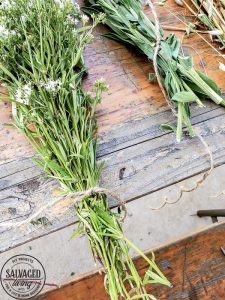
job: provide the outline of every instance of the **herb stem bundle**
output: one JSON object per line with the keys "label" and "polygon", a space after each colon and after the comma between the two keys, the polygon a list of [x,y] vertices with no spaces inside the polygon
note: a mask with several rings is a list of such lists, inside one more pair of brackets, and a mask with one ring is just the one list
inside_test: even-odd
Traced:
{"label": "herb stem bundle", "polygon": [[[221,92],[215,83],[204,74],[194,68],[191,56],[185,56],[180,54],[181,41],[172,33],[166,38],[162,29],[160,26],[160,48],[157,57],[157,63],[161,82],[171,102],[176,105],[177,109],[178,124],[176,129],[178,142],[182,139],[183,124],[185,124],[190,135],[194,136],[194,131],[191,125],[190,103],[195,102],[199,107],[203,106],[202,99],[209,98],[217,104],[225,107],[225,101],[221,96]],[[90,14],[102,12],[106,14],[106,24],[114,31],[104,35],[107,37],[130,44],[136,47],[151,60],[154,61],[154,50],[157,44],[157,27],[156,21],[148,18],[142,9],[142,0],[135,1],[129,0],[88,0],[89,6],[83,8],[83,11]],[[171,125],[161,126],[165,129],[176,130]]]}
{"label": "herb stem bundle", "polygon": [[[82,82],[87,72],[83,57],[83,51],[86,45],[91,42],[93,28],[104,19],[103,13],[93,18],[90,26],[87,16],[81,13],[79,6],[68,0],[8,0],[0,2],[0,79],[8,88],[11,97],[1,97],[2,101],[12,101],[13,114],[15,125],[27,138],[38,154],[34,159],[49,176],[59,181],[64,195],[79,191],[85,191],[98,186],[103,164],[97,164],[96,154],[97,148],[95,109],[101,99],[101,95],[107,88],[102,79],[96,81],[93,87],[93,93],[84,93],[82,86]],[[80,202],[76,202],[75,211],[79,221],[78,229],[70,237],[74,237],[80,233],[85,233],[88,238],[95,261],[100,263],[105,273],[105,286],[112,300],[124,298],[129,300],[138,299],[153,299],[153,296],[146,292],[145,285],[149,283],[161,283],[168,286],[171,285],[155,264],[154,259],[150,260],[124,236],[120,222],[121,212],[120,206],[116,212],[110,209],[106,194],[93,192],[93,194],[84,198]],[[129,253],[131,247],[135,249],[149,263],[149,268],[142,279],[138,273]]]}

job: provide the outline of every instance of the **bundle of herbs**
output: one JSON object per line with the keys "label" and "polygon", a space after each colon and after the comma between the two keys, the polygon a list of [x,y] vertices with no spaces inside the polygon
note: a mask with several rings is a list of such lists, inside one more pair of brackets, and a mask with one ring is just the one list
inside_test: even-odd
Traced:
{"label": "bundle of herbs", "polygon": [[[183,130],[183,123],[185,124],[190,135],[194,136],[195,134],[190,121],[190,103],[194,102],[201,107],[203,106],[202,99],[209,98],[219,105],[225,106],[225,100],[222,99],[220,90],[214,82],[204,74],[194,68],[191,56],[185,56],[180,54],[181,44],[180,40],[173,34],[165,36],[163,31],[158,22],[157,17],[154,10],[154,20],[149,19],[143,11],[141,0],[131,1],[133,0],[88,0],[89,6],[83,8],[83,11],[89,14],[97,14],[103,12],[107,15],[105,23],[111,28],[113,32],[104,35],[112,39],[130,44],[138,48],[143,53],[147,55],[148,59],[153,61],[157,75],[158,80],[164,93],[168,103],[173,110],[177,117],[177,128],[169,125],[163,125],[162,128],[176,131],[177,139],[180,142]],[[152,9],[152,1],[148,1]],[[174,111],[174,104],[176,109]]]}
{"label": "bundle of herbs", "polygon": [[[149,283],[160,283],[170,285],[155,263],[146,256],[124,236],[121,226],[121,209],[113,212],[109,207],[106,193],[97,188],[101,171],[103,165],[96,162],[96,122],[94,114],[96,106],[101,101],[101,93],[107,89],[103,80],[97,80],[94,85],[94,93],[85,93],[82,88],[82,82],[87,71],[84,64],[83,55],[84,47],[93,40],[92,30],[105,17],[101,14],[92,18],[91,25],[87,23],[88,17],[80,12],[79,5],[68,0],[1,0],[0,15],[0,78],[3,84],[7,86],[9,93],[8,97],[1,96],[1,100],[12,102],[12,109],[16,127],[25,135],[36,150],[38,155],[35,160],[49,176],[56,179],[60,182],[63,195],[75,195],[80,192],[84,196],[75,205],[76,214],[80,222],[78,228],[71,237],[84,232],[88,238],[95,260],[101,264],[105,273],[105,286],[111,298],[115,300],[121,297],[127,299],[155,299],[146,292],[145,285]],[[142,279],[139,275],[129,253],[131,247],[147,261],[149,268]]]}
{"label": "bundle of herbs", "polygon": [[217,1],[209,0],[211,1],[201,0],[191,0],[192,6],[184,0],[182,2],[188,9],[194,17],[194,21],[193,25],[194,25],[196,29],[206,29],[211,37],[212,41],[218,41],[221,45],[221,49],[225,49],[225,3],[221,0]]}

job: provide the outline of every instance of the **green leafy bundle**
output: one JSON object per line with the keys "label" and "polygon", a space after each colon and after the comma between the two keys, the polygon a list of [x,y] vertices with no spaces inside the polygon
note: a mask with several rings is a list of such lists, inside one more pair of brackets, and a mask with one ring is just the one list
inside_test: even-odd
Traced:
{"label": "green leafy bundle", "polygon": [[[170,101],[176,105],[177,109],[177,140],[181,141],[183,123],[185,123],[190,135],[194,136],[194,131],[191,125],[190,118],[190,103],[195,102],[198,106],[203,106],[201,99],[209,98],[219,105],[225,106],[225,100],[222,99],[220,90],[214,82],[204,74],[194,68],[191,56],[185,56],[180,54],[181,41],[173,34],[165,38],[162,28],[160,28],[160,48],[157,57],[157,63],[160,79]],[[105,23],[114,31],[105,35],[112,39],[130,44],[136,47],[151,60],[153,60],[155,48],[157,41],[157,35],[155,22],[146,16],[142,9],[142,1],[138,0],[134,1],[130,0],[87,0],[91,5],[83,8],[83,11],[89,14],[97,14],[103,11],[106,15],[106,19]],[[164,127],[172,129],[169,125]]]}
{"label": "green leafy bundle", "polygon": [[[79,191],[85,191],[98,186],[102,165],[98,165],[96,161],[96,149],[97,141],[95,135],[96,130],[95,109],[101,98],[101,93],[107,89],[103,80],[97,80],[94,85],[93,94],[85,93],[82,88],[82,81],[87,72],[84,64],[83,55],[84,47],[93,40],[92,30],[104,18],[101,14],[93,18],[92,25],[87,25],[88,17],[82,14],[78,5],[68,0],[9,0],[1,1],[0,12],[0,79],[8,88],[10,97],[1,97],[1,100],[12,102],[13,114],[15,125],[25,135],[36,150],[38,155],[35,160],[47,173],[51,177],[56,179],[60,182],[63,194],[67,195]],[[160,271],[154,261],[147,257],[127,239],[124,237],[120,222],[121,216],[120,207],[117,212],[110,210],[106,195],[102,192],[94,192],[90,195],[85,197],[75,205],[76,213],[80,222],[72,237],[79,233],[85,233],[88,238],[94,257],[103,267],[105,274],[105,285],[111,299],[115,300],[121,297],[128,299],[153,299],[153,296],[146,293],[145,284],[152,283],[170,284]],[[149,268],[144,277],[140,277],[129,253],[130,248],[134,248],[149,264]]]}

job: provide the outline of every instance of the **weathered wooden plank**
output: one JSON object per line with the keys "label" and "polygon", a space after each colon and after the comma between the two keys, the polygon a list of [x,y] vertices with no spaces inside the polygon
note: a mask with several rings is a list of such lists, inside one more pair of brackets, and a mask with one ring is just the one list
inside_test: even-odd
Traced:
{"label": "weathered wooden plank", "polygon": [[[218,300],[223,299],[225,292],[225,258],[220,249],[225,242],[225,222],[218,225],[213,225],[203,231],[195,232],[184,238],[163,246],[149,250],[145,253],[151,258],[151,251],[154,251],[157,263],[173,285],[172,288],[164,287],[160,285],[148,286],[147,291],[152,293],[158,299],[177,300],[184,299],[188,300],[203,299],[207,300],[211,299]],[[60,289],[48,292],[37,299],[45,300],[80,300],[93,299],[104,300],[109,299],[105,291],[103,281],[104,276],[95,271],[84,276],[81,276],[63,284]],[[135,262],[141,276],[144,274],[148,267],[142,258],[136,258]]]}
{"label": "weathered wooden plank", "polygon": [[[176,124],[175,118],[169,109],[160,113],[144,117],[144,118],[131,121],[115,126],[108,132],[101,134],[99,138],[98,151],[98,157],[101,157],[105,155],[131,146],[140,143],[162,136],[168,133],[168,130],[167,132],[160,129],[160,124]],[[191,121],[193,125],[225,114],[224,108],[218,107],[211,103],[210,104],[206,103],[209,104],[203,109],[196,108],[193,110],[192,117]]]}
{"label": "weathered wooden plank", "polygon": [[[158,174],[152,173],[148,177],[147,190],[141,187],[141,191],[146,193],[161,188],[165,185],[160,183],[159,177],[164,181],[168,180],[167,184],[173,183],[173,180],[180,180],[178,176],[183,176],[179,173],[184,173],[186,177],[194,175],[199,169],[199,173],[206,168],[208,164],[206,157],[205,149],[197,138],[193,139],[187,137],[178,145],[172,133],[166,133],[159,130],[159,124],[162,120],[161,115],[157,115],[156,118],[150,118],[130,123],[126,123],[118,128],[108,136],[112,137],[108,144],[105,140],[100,149],[99,158],[104,154],[105,165],[102,178],[104,178],[102,184],[116,188],[120,187],[126,191],[129,189],[127,185],[131,187],[129,195],[132,195],[132,185],[136,192],[132,197],[138,197],[139,187],[144,176],[148,172],[147,168],[158,170]],[[209,120],[195,125],[196,130],[200,132],[210,143],[213,138],[212,150],[215,154],[218,164],[224,163],[222,152],[224,148],[224,140],[223,109],[217,109],[203,115],[196,117],[196,123],[200,118]],[[25,181],[33,179],[44,172],[29,159],[21,159],[0,165],[0,174],[3,174],[0,187],[0,190],[7,189]],[[131,200],[130,196],[125,192],[124,196],[127,200]],[[221,113],[220,117],[212,118],[216,110],[216,114]],[[125,168],[123,172],[123,178],[119,175],[122,168]],[[138,183],[134,188],[134,181]],[[113,153],[105,155],[108,151]],[[112,144],[118,140],[118,144]],[[158,132],[158,138],[154,138],[157,136],[156,131]],[[196,149],[195,153],[192,149]],[[182,165],[180,161],[182,157]]]}
{"label": "weathered wooden plank", "polygon": [[[102,176],[102,184],[118,192],[122,198],[129,201],[136,198],[157,190],[188,177],[203,171],[209,166],[208,155],[202,144],[198,138],[193,139],[186,137],[180,144],[176,143],[173,134],[168,134],[158,138],[135,145],[108,155],[105,158],[105,164]],[[199,132],[210,146],[216,165],[225,163],[224,152],[225,148],[224,117],[220,117],[203,122],[194,126],[195,130]],[[123,170],[123,175],[121,176],[121,170]]]}
{"label": "weathered wooden plank", "polygon": [[[194,215],[197,209],[222,208],[225,204],[225,197],[212,198],[210,197],[218,194],[225,185],[225,179],[224,175],[225,169],[225,165],[216,168],[211,176],[194,192],[184,194],[182,200],[174,205],[167,205],[163,209],[156,211],[152,211],[150,207],[159,205],[163,200],[166,194],[170,200],[176,199],[180,185],[187,186],[192,186],[197,177],[190,178],[175,185],[166,188],[127,204],[128,215],[123,225],[124,234],[141,249],[144,250],[154,247],[159,244],[164,244],[182,236],[194,230],[202,229],[211,223],[211,218],[199,218]],[[91,270],[96,270],[97,267],[94,262],[88,243],[85,236],[80,236],[68,241],[68,239],[76,226],[72,225],[62,229],[24,244],[0,254],[0,265],[3,265],[8,258],[22,253],[34,256],[40,260],[45,268],[47,277],[45,282],[60,285],[64,282],[71,280],[72,271],[76,276],[80,276]],[[1,300],[10,300],[0,287]],[[43,232],[49,230],[43,228]],[[208,188],[210,185],[210,192]]]}
{"label": "weathered wooden plank", "polygon": [[33,164],[32,160],[28,160],[27,158],[23,158],[23,159],[16,160],[0,165],[0,180],[7,177],[7,176],[15,174],[23,170],[26,170],[30,168],[34,167],[34,162]]}
{"label": "weathered wooden plank", "polygon": [[[176,144],[173,134],[169,133],[158,138],[146,141],[105,156],[106,161],[102,176],[102,185],[115,191],[126,201],[136,200],[141,201],[141,196],[149,195],[156,191],[199,173],[209,167],[208,157],[204,148],[198,139],[191,139],[186,137],[180,144]],[[70,202],[66,202],[55,207],[51,212],[52,216],[47,211],[47,215],[53,224],[45,228],[34,227],[29,229],[29,235],[27,232],[28,228],[6,230],[2,230],[0,238],[1,251],[20,243],[58,229],[75,222],[73,209]],[[14,195],[16,193],[15,198],[24,199],[28,201],[35,210],[54,198],[54,191],[58,185],[52,180],[40,180],[34,176],[20,185],[15,185],[15,181],[9,176],[5,178],[8,179],[8,186],[10,186],[10,179],[12,188],[4,189],[4,198]],[[195,129],[201,133],[211,148],[216,165],[220,165],[225,163],[224,151],[225,147],[224,124],[222,116],[194,125]],[[162,197],[158,196],[154,204],[157,207],[157,202],[162,201]],[[118,204],[111,199],[110,205],[112,207]],[[29,212],[21,213],[21,217]],[[15,217],[11,214],[10,218]],[[34,168],[40,169],[35,166]]]}
{"label": "weathered wooden plank", "polygon": [[[207,167],[206,156],[196,140],[191,142],[187,139],[177,146],[171,134],[165,134],[158,129],[160,123],[166,123],[173,120],[172,116],[167,109],[158,85],[153,83],[149,83],[147,79],[147,73],[152,71],[152,65],[141,55],[117,42],[111,41],[99,36],[99,34],[107,30],[103,25],[96,29],[96,39],[93,44],[87,47],[85,57],[89,72],[85,85],[86,90],[90,90],[93,83],[98,77],[105,77],[110,84],[109,92],[104,95],[102,103],[98,108],[97,114],[100,133],[109,132],[103,136],[102,145],[100,145],[98,155],[103,156],[107,160],[102,182],[105,186],[114,188],[125,199],[129,201],[143,194],[148,193],[202,171]],[[1,197],[5,202],[8,209],[11,202],[17,210],[16,218],[22,217],[30,213],[37,207],[41,206],[46,200],[50,201],[53,197],[52,192],[56,186],[55,181],[45,181],[38,178],[42,171],[28,159],[22,159],[35,154],[23,136],[14,128],[8,128],[0,126],[1,137],[0,144],[1,155],[0,159],[1,189]],[[195,65],[213,77],[222,88],[225,74],[219,69],[211,50],[199,37],[193,36],[188,41],[196,46],[196,50],[192,51],[188,45],[183,50],[193,52]],[[199,127],[203,132],[207,140],[213,145],[214,141],[211,135],[215,132],[216,138],[214,148],[214,153],[217,165],[223,163],[222,152],[224,148],[224,140],[219,144],[223,129],[220,117],[213,124],[208,121]],[[194,112],[193,125],[198,123],[223,114],[223,110],[210,105],[208,109]],[[2,122],[11,122],[11,106],[1,102],[0,118]],[[21,241],[21,235],[14,229],[8,236],[2,234],[2,241],[12,241],[8,246],[15,245]],[[70,223],[72,216],[69,212],[69,217],[65,216],[51,226],[51,231]],[[168,16],[159,8],[160,18],[166,22],[178,23],[175,17]],[[32,206],[25,206],[23,211],[18,210],[19,204],[22,200]],[[15,219],[9,208],[9,213],[5,219]],[[185,157],[180,169],[178,156]],[[112,129],[110,127],[123,123],[122,127]],[[196,155],[193,151],[196,145],[196,150],[200,152]],[[34,235],[41,234],[37,228]],[[107,174],[113,170],[112,178]],[[155,176],[157,169],[162,172]],[[117,150],[115,155],[107,155]],[[136,159],[135,166],[131,160]],[[134,145],[133,150],[127,149]],[[174,163],[174,168],[168,165]],[[170,0],[170,5],[175,6]],[[112,201],[110,205],[116,205]],[[165,172],[161,171],[165,168]]]}
{"label": "weathered wooden plank", "polygon": [[40,175],[44,174],[44,171],[39,168],[32,160],[33,159],[23,158],[25,159],[21,159],[10,162],[0,165],[0,177],[0,191],[4,190],[6,189],[31,180],[34,178],[40,177]]}

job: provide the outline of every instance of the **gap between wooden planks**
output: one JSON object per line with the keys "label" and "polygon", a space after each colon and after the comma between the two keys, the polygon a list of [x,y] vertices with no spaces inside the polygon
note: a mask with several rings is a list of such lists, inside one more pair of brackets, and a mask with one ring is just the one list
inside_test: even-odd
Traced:
{"label": "gap between wooden planks", "polygon": [[[102,185],[114,189],[125,201],[141,201],[145,195],[150,195],[155,191],[159,191],[167,186],[174,186],[175,183],[188,178],[205,170],[209,167],[208,157],[197,138],[195,139],[185,138],[182,143],[176,144],[173,134],[169,133],[166,135],[145,141],[104,156],[105,166],[102,176]],[[37,207],[52,199],[54,190],[57,186],[56,182],[52,180],[39,179],[39,175],[43,172],[36,165],[27,160],[31,164],[24,171],[20,171],[26,163],[26,159],[21,161],[7,163],[12,166],[6,169],[4,165],[0,167],[0,174],[10,172],[13,168],[13,174],[9,174],[0,181],[4,185],[1,189],[2,201],[1,207],[2,211],[1,215],[3,220],[25,217]],[[14,229],[2,231],[0,238],[1,251],[4,251],[23,242],[39,237],[66,226],[75,222],[73,205],[66,211],[61,203],[51,211],[52,225],[39,228],[34,226],[28,234],[22,227],[22,230]],[[195,126],[201,133],[209,144],[212,151],[216,165],[223,165],[225,161],[224,153],[225,149],[224,126],[223,115],[200,123]],[[117,204],[111,198],[109,206],[113,207]],[[174,206],[177,210],[179,214],[179,207]],[[123,174],[121,177],[121,169],[123,169]],[[162,202],[162,196],[158,201]],[[156,202],[153,206],[158,206]],[[130,126],[132,132],[133,126]]]}

